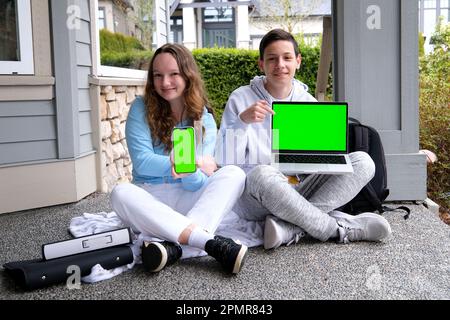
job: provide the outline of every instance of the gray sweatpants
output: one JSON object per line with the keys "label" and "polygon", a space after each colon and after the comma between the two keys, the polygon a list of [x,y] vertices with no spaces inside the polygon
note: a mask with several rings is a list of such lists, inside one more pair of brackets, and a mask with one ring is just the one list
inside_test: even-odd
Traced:
{"label": "gray sweatpants", "polygon": [[247,220],[264,220],[267,215],[271,214],[300,227],[314,238],[324,241],[335,235],[338,227],[336,220],[327,214],[345,204],[355,197],[359,192],[373,177],[375,173],[375,165],[369,155],[363,152],[354,152],[349,155],[354,170],[353,174],[337,175],[322,175],[318,174],[301,176],[300,183],[295,187],[289,184],[287,178],[276,169],[270,166],[262,165],[253,168],[247,175],[245,190],[235,206],[234,211]]}

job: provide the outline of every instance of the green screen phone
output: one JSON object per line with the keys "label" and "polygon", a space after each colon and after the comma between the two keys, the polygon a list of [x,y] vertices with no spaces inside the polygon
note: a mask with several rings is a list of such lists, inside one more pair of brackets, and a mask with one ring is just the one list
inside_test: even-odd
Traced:
{"label": "green screen phone", "polygon": [[195,143],[195,133],[193,127],[178,127],[173,129],[173,133],[172,137],[173,141],[173,151],[174,169],[176,173],[192,173],[196,171],[197,167],[196,168]]}

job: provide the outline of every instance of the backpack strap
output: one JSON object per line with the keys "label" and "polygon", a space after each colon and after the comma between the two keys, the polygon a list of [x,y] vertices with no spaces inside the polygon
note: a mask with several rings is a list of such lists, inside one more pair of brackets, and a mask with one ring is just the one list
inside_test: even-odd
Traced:
{"label": "backpack strap", "polygon": [[403,210],[407,213],[402,217],[406,220],[409,218],[410,214],[410,210],[409,208],[405,206],[401,206],[394,208],[390,208],[386,206],[382,206],[382,210],[384,210],[380,212],[390,212],[398,210]]}
{"label": "backpack strap", "polygon": [[372,186],[372,185],[368,184],[362,189],[362,194],[376,209],[381,214],[385,212],[390,212],[398,210],[404,210],[406,213],[403,218],[406,220],[409,218],[410,214],[410,210],[408,207],[404,206],[400,206],[395,208],[391,208],[386,206],[383,206],[382,203],[379,198]]}
{"label": "backpack strap", "polygon": [[349,120],[358,125],[356,125],[352,127],[353,131],[353,145],[351,151],[363,151],[367,153],[369,153],[369,130],[364,126],[357,120],[354,118],[352,118],[350,116]]}
{"label": "backpack strap", "polygon": [[350,121],[358,124],[361,125],[361,122],[358,120],[352,117],[349,117],[348,120],[350,120]]}
{"label": "backpack strap", "polygon": [[354,128],[354,137],[355,141],[354,142],[354,147],[356,151],[363,151],[367,153],[369,153],[369,132],[366,127],[358,126]]}

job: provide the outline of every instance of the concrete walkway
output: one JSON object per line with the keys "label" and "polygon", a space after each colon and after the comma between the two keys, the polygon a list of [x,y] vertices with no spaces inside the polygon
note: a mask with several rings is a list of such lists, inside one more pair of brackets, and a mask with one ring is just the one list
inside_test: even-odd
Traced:
{"label": "concrete walkway", "polygon": [[[266,251],[261,248],[252,248],[242,271],[236,276],[226,275],[214,259],[209,257],[197,258],[181,261],[156,274],[148,274],[139,266],[114,278],[94,284],[82,284],[81,289],[69,289],[63,284],[29,292],[17,288],[4,271],[0,271],[0,299],[153,299],[288,299],[450,299],[450,227],[421,205],[409,205],[412,211],[410,219],[405,221],[401,212],[384,214],[393,228],[393,237],[382,243],[354,243],[347,245],[303,241],[296,245]],[[0,265],[12,261],[40,258],[41,244],[70,238],[67,229],[70,219],[85,212],[112,211],[106,194],[95,194],[77,203],[0,215]]]}

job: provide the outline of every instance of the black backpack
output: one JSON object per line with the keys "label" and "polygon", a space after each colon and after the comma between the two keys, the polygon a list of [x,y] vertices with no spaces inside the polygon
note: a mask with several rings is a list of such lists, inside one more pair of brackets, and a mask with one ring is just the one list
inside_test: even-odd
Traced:
{"label": "black backpack", "polygon": [[380,214],[386,211],[393,211],[399,209],[405,210],[407,213],[404,218],[407,219],[410,213],[410,209],[403,206],[396,208],[391,208],[383,206],[383,202],[389,194],[389,189],[387,189],[387,175],[385,155],[380,136],[376,130],[369,126],[361,124],[358,120],[349,117],[349,152],[363,151],[370,155],[375,164],[376,169],[374,178],[349,202],[338,210],[355,215],[364,212],[369,212],[378,211]]}

